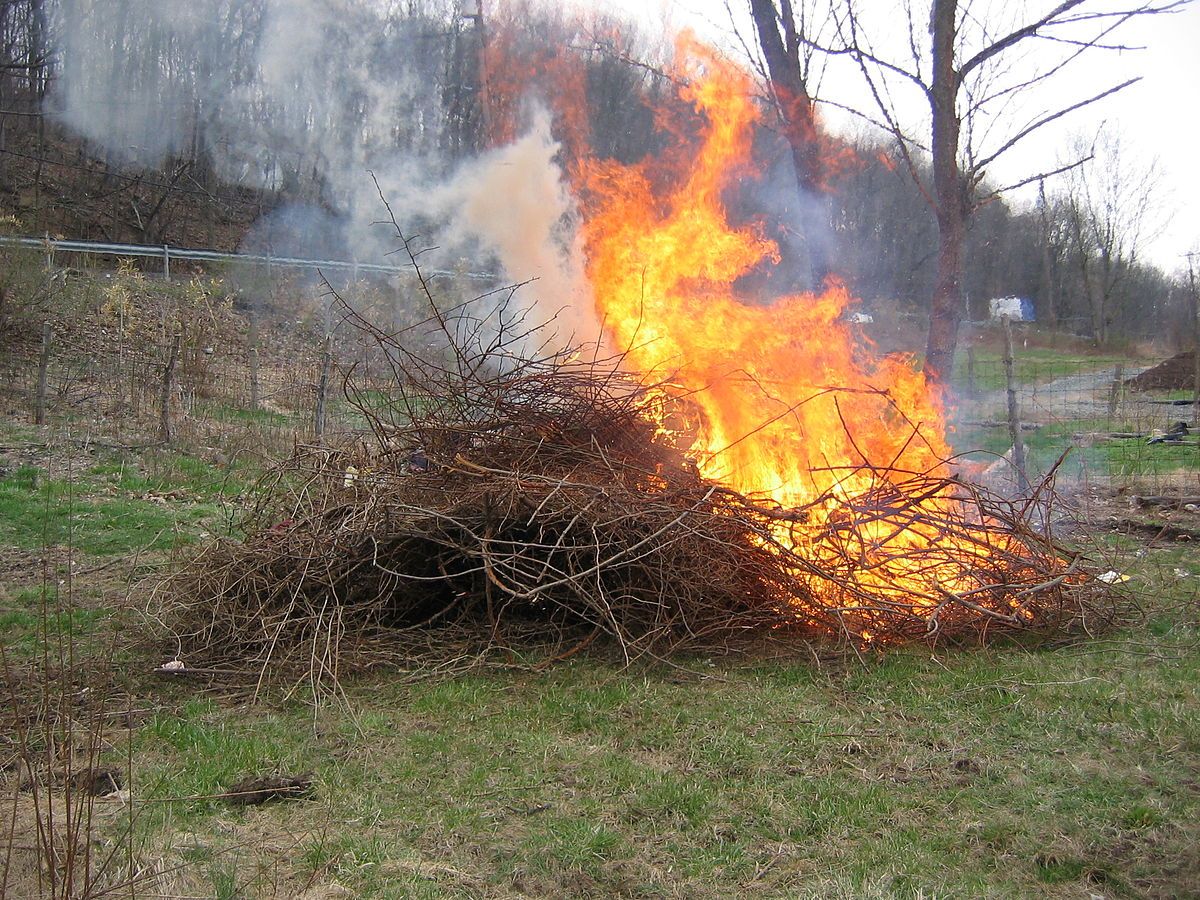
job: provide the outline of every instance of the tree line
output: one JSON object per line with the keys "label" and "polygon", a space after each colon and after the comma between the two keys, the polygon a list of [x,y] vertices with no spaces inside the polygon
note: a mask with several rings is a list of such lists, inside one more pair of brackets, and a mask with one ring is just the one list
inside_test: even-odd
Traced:
{"label": "tree line", "polygon": [[[566,157],[585,152],[630,163],[674,140],[657,129],[655,110],[673,101],[669,43],[611,15],[577,16],[552,6],[515,2],[496,7],[448,0],[0,0],[0,197],[25,227],[80,237],[236,247],[256,219],[289,204],[303,203],[336,216],[350,203],[347,185],[370,169],[406,166],[434,178],[516,135],[531,96],[549,103],[567,92],[573,101],[554,123]],[[985,318],[991,297],[1030,297],[1043,324],[1107,343],[1190,333],[1190,284],[1159,271],[1142,256],[1152,219],[1152,176],[1129,165],[1115,137],[1086,142],[1030,182],[1037,198],[1015,206],[985,175],[987,157],[967,152],[978,92],[960,96],[974,71],[993,74],[992,59],[1085,6],[1077,1],[1059,4],[1046,16],[992,30],[974,57],[962,57],[971,3],[935,0],[925,33],[910,22],[915,63],[898,77],[922,84],[934,114],[955,111],[939,133],[916,140],[886,104],[864,116],[876,125],[853,138],[832,138],[819,131],[820,92],[811,85],[812,68],[823,53],[852,57],[877,87],[894,64],[873,48],[854,4],[804,5],[747,0],[757,26],[749,57],[760,69],[766,115],[757,144],[770,190],[739,186],[730,202],[744,215],[766,211],[785,254],[786,277],[768,280],[774,291],[807,287],[836,274],[871,306],[892,307],[932,318],[932,351],[953,354],[953,342],[933,340],[938,323],[956,333],[961,317]],[[768,198],[782,182],[799,198],[784,215]]]}

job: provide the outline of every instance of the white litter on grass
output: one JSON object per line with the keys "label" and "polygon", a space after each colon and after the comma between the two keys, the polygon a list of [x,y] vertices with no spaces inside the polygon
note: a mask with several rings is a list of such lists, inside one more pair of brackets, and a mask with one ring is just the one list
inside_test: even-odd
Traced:
{"label": "white litter on grass", "polygon": [[1191,576],[1191,573],[1181,568],[1175,568],[1174,573],[1177,578],[1186,578]]}
{"label": "white litter on grass", "polygon": [[1128,580],[1129,576],[1120,573],[1114,570],[1110,570],[1100,575],[1096,579],[1110,585],[1124,582]]}
{"label": "white litter on grass", "polygon": [[160,670],[165,671],[181,671],[185,669],[185,665],[181,660],[173,659],[160,666]]}

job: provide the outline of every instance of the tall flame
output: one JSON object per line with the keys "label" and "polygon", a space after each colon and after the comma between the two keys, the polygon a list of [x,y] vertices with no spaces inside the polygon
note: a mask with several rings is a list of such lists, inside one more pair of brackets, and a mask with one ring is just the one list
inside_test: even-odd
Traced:
{"label": "tall flame", "polygon": [[831,282],[823,293],[786,296],[765,307],[735,298],[734,282],[763,262],[778,260],[778,249],[755,225],[730,226],[721,193],[737,179],[752,176],[750,141],[757,114],[748,77],[693,42],[679,47],[690,68],[683,96],[703,116],[703,130],[689,169],[662,193],[653,161],[632,167],[584,160],[578,165],[590,203],[583,227],[589,275],[599,316],[629,366],[679,383],[704,412],[696,442],[690,449],[705,474],[748,494],[768,498],[785,507],[800,507],[831,491],[853,493],[868,488],[871,476],[858,468],[872,465],[917,472],[937,470],[947,455],[941,406],[909,359],[865,360],[842,316],[850,299],[843,285]]}
{"label": "tall flame", "polygon": [[[686,38],[677,48],[684,63],[682,98],[693,106],[703,122],[696,149],[672,154],[686,165],[664,172],[661,159],[631,166],[585,159],[576,163],[575,178],[585,198],[583,236],[597,315],[626,365],[672,384],[670,393],[699,409],[698,423],[662,422],[705,475],[782,510],[773,538],[796,559],[821,561],[840,578],[810,577],[810,595],[827,608],[854,610],[862,639],[872,640],[870,597],[884,597],[916,612],[929,610],[931,629],[948,590],[972,595],[989,590],[976,567],[982,550],[970,536],[947,534],[937,523],[961,508],[938,477],[947,475],[944,408],[909,356],[873,357],[844,321],[850,297],[842,284],[831,280],[822,292],[790,295],[761,306],[737,298],[734,283],[762,263],[778,261],[779,250],[757,225],[731,226],[721,194],[739,178],[753,177],[751,138],[758,116],[748,76]],[[922,475],[943,486],[915,497],[890,486]],[[1025,614],[1018,601],[997,598],[1006,613]],[[855,502],[871,492],[873,508],[866,516]],[[805,618],[804,602],[796,599],[798,616]]]}

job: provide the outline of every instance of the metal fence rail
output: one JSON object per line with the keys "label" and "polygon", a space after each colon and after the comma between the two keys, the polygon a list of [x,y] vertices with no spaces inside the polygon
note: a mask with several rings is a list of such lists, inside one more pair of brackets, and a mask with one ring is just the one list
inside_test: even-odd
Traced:
{"label": "metal fence rail", "polygon": [[[0,247],[16,247],[44,251],[49,259],[58,251],[83,253],[101,256],[155,258],[163,260],[163,276],[169,280],[171,260],[182,260],[264,265],[269,269],[276,267],[349,272],[354,279],[361,273],[394,275],[412,272],[411,266],[396,266],[352,260],[327,260],[256,254],[238,254],[198,248],[186,248],[169,245],[143,245],[43,238],[0,236]],[[489,273],[429,269],[422,271],[428,276],[453,276],[481,280],[492,280],[496,277]]]}

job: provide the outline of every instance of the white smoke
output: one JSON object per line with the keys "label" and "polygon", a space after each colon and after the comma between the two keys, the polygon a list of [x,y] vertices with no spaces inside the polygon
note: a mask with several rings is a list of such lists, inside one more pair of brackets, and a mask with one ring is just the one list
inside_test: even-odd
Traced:
{"label": "white smoke", "polygon": [[[396,235],[376,225],[384,213],[372,172],[401,226],[440,248],[431,265],[448,268],[465,255],[472,270],[491,269],[510,282],[532,282],[517,294],[517,301],[532,305],[531,323],[555,322],[562,341],[590,340],[597,334],[572,227],[572,201],[555,158],[558,151],[545,113],[533,113],[528,131],[511,145],[452,166],[439,146],[445,59],[427,49],[444,29],[445,17],[412,15],[390,19],[386,29],[370,4],[348,0],[64,0],[60,26],[63,68],[52,102],[60,121],[123,164],[152,166],[173,155],[189,157],[202,139],[208,164],[223,181],[281,192],[286,206],[250,234],[277,255],[304,255],[314,246],[342,249],[360,262],[381,262],[396,246]],[[338,237],[312,238],[333,228]]]}
{"label": "white smoke", "polygon": [[498,257],[510,278],[534,277],[535,281],[521,289],[533,299],[532,325],[543,328],[554,318],[561,335],[569,342],[595,340],[599,330],[590,311],[594,310],[576,243],[573,202],[555,159],[560,147],[550,134],[550,116],[539,109],[528,132],[511,145],[492,152],[467,166],[440,191],[440,198],[456,232],[463,237],[478,240]]}

